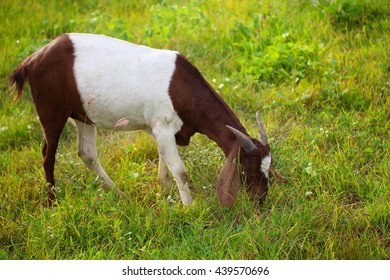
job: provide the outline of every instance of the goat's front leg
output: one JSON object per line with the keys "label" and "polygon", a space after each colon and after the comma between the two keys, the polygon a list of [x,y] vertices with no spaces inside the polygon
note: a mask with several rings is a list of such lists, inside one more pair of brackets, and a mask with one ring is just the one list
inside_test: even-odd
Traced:
{"label": "goat's front leg", "polygon": [[[186,171],[185,167],[179,155],[174,134],[175,133],[170,132],[169,128],[164,127],[160,128],[153,129],[153,133],[156,138],[158,144],[160,157],[160,168],[161,166],[161,159],[165,162],[172,174],[177,184],[180,193],[181,199],[184,205],[188,205],[192,204],[193,200],[188,185]],[[162,174],[160,170],[159,174],[161,177],[168,178],[163,166]]]}

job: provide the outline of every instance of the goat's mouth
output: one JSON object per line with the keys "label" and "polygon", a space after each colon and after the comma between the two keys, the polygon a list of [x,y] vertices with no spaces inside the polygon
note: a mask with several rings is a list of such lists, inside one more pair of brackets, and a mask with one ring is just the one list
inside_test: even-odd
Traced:
{"label": "goat's mouth", "polygon": [[262,203],[265,201],[268,193],[268,191],[267,191],[265,192],[264,193],[264,194],[257,198],[257,202]]}

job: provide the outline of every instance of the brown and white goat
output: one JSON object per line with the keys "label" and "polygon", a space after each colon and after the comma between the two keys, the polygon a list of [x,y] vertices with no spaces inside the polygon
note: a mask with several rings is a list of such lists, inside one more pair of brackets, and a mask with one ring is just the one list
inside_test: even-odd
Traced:
{"label": "brown and white goat", "polygon": [[16,85],[17,92],[16,101],[21,97],[24,84],[27,78],[30,85],[32,95],[43,129],[45,141],[42,150],[46,179],[49,185],[48,198],[50,204],[55,201],[54,187],[55,183],[53,172],[56,152],[60,135],[69,117],[75,120],[78,133],[78,154],[87,167],[98,174],[104,181],[105,190],[113,190],[125,196],[113,183],[99,162],[96,147],[96,128],[123,130],[144,130],[156,137],[159,154],[159,168],[158,177],[162,185],[168,185],[168,167],[177,183],[183,204],[189,205],[193,202],[188,185],[185,166],[179,156],[177,145],[188,145],[192,135],[197,132],[203,133],[216,142],[226,155],[227,160],[218,177],[216,187],[219,200],[226,207],[232,206],[240,187],[241,179],[245,180],[249,192],[255,199],[263,199],[267,195],[271,157],[264,128],[258,118],[261,141],[249,137],[245,129],[231,109],[205,80],[197,69],[183,56],[176,51],[152,49],[101,35],[71,33],[59,36],[46,46],[24,60],[9,76],[10,85]]}

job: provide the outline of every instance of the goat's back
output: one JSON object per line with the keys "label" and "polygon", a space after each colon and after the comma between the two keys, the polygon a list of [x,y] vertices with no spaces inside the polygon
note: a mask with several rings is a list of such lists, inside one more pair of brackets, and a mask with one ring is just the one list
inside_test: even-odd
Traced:
{"label": "goat's back", "polygon": [[61,111],[71,112],[68,114],[77,119],[92,123],[99,127],[114,129],[118,120],[124,118],[128,120],[128,125],[116,129],[128,130],[143,129],[151,131],[154,124],[160,120],[164,119],[174,124],[174,130],[180,130],[181,122],[174,109],[169,94],[169,85],[176,66],[177,52],[168,50],[161,50],[133,44],[120,40],[101,35],[90,34],[68,33],[60,36],[44,47],[23,61],[11,75],[10,82],[17,85],[18,98],[22,92],[18,89],[23,87],[25,75],[28,78],[35,104],[41,108],[54,107]]}

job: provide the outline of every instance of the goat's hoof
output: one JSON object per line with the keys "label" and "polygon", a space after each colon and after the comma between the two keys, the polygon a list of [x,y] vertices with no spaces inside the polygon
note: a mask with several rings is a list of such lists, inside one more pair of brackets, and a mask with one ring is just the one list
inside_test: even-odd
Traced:
{"label": "goat's hoof", "polygon": [[56,199],[50,199],[50,197],[47,201],[46,207],[47,206],[49,208],[57,207],[58,205],[58,203]]}
{"label": "goat's hoof", "polygon": [[182,201],[183,205],[189,207],[187,206],[191,206],[192,205],[194,200],[193,199],[191,196],[190,198],[184,199]]}

